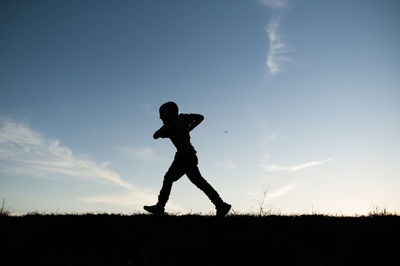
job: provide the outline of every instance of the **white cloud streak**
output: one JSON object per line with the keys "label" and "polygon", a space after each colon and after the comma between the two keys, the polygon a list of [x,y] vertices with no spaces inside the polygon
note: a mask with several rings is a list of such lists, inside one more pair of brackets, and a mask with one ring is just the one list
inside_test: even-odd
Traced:
{"label": "white cloud streak", "polygon": [[331,161],[334,159],[324,159],[326,160],[314,161],[296,165],[288,166],[282,166],[275,164],[270,164],[264,163],[259,165],[264,171],[268,173],[273,172],[286,172],[293,173],[310,167],[320,165]]}
{"label": "white cloud streak", "polygon": [[118,148],[118,151],[122,152],[134,159],[147,160],[155,160],[160,159],[156,154],[154,150],[154,149],[147,147],[134,148],[130,147],[121,147],[123,148]]}
{"label": "white cloud streak", "polygon": [[[25,177],[42,178],[51,178],[56,179],[66,177],[85,178],[97,182],[113,185],[117,187],[124,188],[124,190],[117,193],[113,192],[106,194],[78,197],[77,200],[82,202],[89,203],[111,204],[121,206],[140,207],[146,204],[153,204],[158,201],[154,191],[134,185],[122,179],[119,174],[113,171],[108,168],[109,162],[105,162],[100,164],[81,156],[76,156],[68,147],[60,145],[58,140],[48,139],[28,126],[23,124],[14,122],[9,119],[7,120],[0,120],[0,174],[13,175],[20,175]],[[139,149],[129,149],[125,152],[130,152],[143,159],[155,159],[153,150],[149,148],[141,148]],[[181,212],[185,212],[185,209],[169,200],[168,207],[174,211]]]}
{"label": "white cloud streak", "polygon": [[275,13],[270,21],[266,26],[265,30],[267,34],[269,41],[268,54],[267,52],[266,64],[269,74],[273,76],[280,72],[284,69],[284,64],[292,61],[288,55],[289,51],[287,45],[279,31],[280,22],[279,15],[281,9],[289,7],[289,0],[260,0],[259,3],[264,6],[274,9],[274,13]]}
{"label": "white cloud streak", "polygon": [[295,187],[296,186],[295,183],[291,183],[277,190],[270,193],[267,193],[267,198],[270,199],[277,198],[290,193]]}
{"label": "white cloud streak", "polygon": [[266,64],[270,75],[274,75],[282,71],[285,63],[292,61],[288,56],[288,50],[287,45],[284,41],[279,33],[279,28],[280,22],[278,18],[273,18],[270,22],[266,27],[266,31],[269,41],[269,47],[267,55]]}
{"label": "white cloud streak", "polygon": [[130,189],[133,186],[128,182],[122,179],[119,174],[107,168],[107,163],[99,164],[93,161],[83,157],[74,155],[68,147],[60,145],[59,141],[46,138],[29,127],[20,123],[16,123],[8,119],[0,121],[0,173],[15,174],[27,176],[44,178],[49,177],[53,178],[63,175],[89,179],[95,181],[114,185]]}
{"label": "white cloud streak", "polygon": [[273,8],[281,8],[286,7],[290,4],[288,4],[288,0],[260,0],[260,4],[263,5]]}

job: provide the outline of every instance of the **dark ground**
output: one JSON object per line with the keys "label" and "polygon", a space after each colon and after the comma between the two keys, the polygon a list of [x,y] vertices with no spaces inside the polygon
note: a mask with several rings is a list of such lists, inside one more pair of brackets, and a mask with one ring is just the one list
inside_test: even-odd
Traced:
{"label": "dark ground", "polygon": [[7,265],[367,265],[399,265],[398,255],[400,251],[400,216],[335,217],[316,215],[294,216],[230,216],[223,218],[208,216],[168,216],[160,217],[145,215],[122,216],[118,215],[87,215],[28,215],[21,217],[0,216],[0,265]]}

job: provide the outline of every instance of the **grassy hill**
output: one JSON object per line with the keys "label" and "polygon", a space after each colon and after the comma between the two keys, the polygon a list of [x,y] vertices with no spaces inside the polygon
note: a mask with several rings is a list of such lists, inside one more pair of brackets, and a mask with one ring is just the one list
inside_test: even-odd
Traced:
{"label": "grassy hill", "polygon": [[360,217],[336,217],[317,215],[291,216],[265,216],[261,217],[241,215],[222,218],[192,215],[184,216],[167,216],[159,217],[147,215],[135,215],[129,216],[100,214],[70,215],[44,215],[34,214],[20,217],[0,216],[0,264],[5,265],[185,265],[364,265],[397,265],[400,239],[400,216],[391,215]]}

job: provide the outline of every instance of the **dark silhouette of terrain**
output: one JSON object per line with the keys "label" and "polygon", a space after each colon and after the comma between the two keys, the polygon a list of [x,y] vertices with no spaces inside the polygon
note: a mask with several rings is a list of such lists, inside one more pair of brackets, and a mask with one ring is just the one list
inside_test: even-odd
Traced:
{"label": "dark silhouette of terrain", "polygon": [[127,216],[102,214],[70,215],[36,215],[18,217],[0,216],[0,264],[5,265],[395,265],[398,261],[400,229],[400,216],[336,217],[317,215],[293,216],[235,216],[221,217],[189,215],[185,216],[167,216],[137,215]]}

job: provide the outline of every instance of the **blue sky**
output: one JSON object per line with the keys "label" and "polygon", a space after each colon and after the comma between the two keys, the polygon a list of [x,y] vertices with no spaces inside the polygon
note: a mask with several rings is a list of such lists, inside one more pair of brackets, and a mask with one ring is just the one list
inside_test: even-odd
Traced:
{"label": "blue sky", "polygon": [[[198,152],[201,173],[237,212],[256,212],[265,191],[265,208],[277,213],[305,213],[313,211],[332,214],[366,214],[374,205],[393,211],[400,211],[400,141],[400,52],[399,1],[313,1],[309,0],[199,1],[1,1],[0,8],[0,194],[14,213],[38,212],[108,212],[123,213],[142,212],[142,205],[155,203],[163,176],[172,161],[175,150],[169,140],[153,140],[152,135],[161,125],[157,108],[166,101],[175,100],[183,113],[199,113],[205,116],[204,122],[192,132],[192,142]],[[211,202],[184,176],[174,185],[167,211],[183,213],[194,212],[210,213],[214,210]]]}

